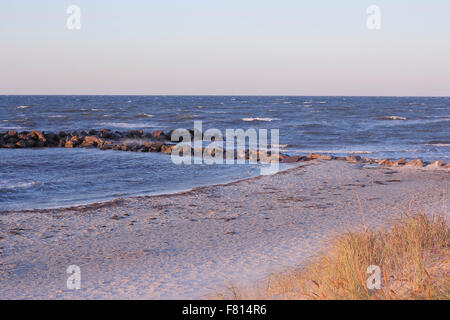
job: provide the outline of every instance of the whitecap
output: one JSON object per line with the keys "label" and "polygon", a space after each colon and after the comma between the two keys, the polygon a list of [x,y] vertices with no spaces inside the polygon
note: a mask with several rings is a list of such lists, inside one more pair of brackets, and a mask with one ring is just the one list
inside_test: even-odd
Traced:
{"label": "whitecap", "polygon": [[17,130],[24,129],[23,127],[17,126],[8,127],[4,126],[0,126],[0,129],[13,130]]}
{"label": "whitecap", "polygon": [[7,182],[0,184],[0,190],[3,189],[3,190],[20,189],[28,188],[36,184],[38,182],[34,182],[28,182],[8,184],[8,182]]}
{"label": "whitecap", "polygon": [[430,144],[424,144],[426,145],[430,145],[440,147],[450,147],[450,144],[448,143],[434,143]]}
{"label": "whitecap", "polygon": [[385,120],[407,120],[407,118],[399,116],[384,116],[380,119]]}
{"label": "whitecap", "polygon": [[241,120],[246,122],[259,121],[270,122],[275,120],[279,120],[281,119],[273,118],[261,118],[255,117],[257,118],[242,118]]}
{"label": "whitecap", "polygon": [[142,113],[140,113],[136,116],[141,117],[154,117],[154,115],[150,114]]}
{"label": "whitecap", "polygon": [[18,106],[17,109],[25,109],[29,108],[29,106]]}

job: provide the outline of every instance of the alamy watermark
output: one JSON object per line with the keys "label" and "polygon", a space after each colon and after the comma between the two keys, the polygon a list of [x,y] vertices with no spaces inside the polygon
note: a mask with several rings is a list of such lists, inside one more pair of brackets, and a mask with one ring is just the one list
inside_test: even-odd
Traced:
{"label": "alamy watermark", "polygon": [[367,289],[372,290],[380,290],[381,286],[381,268],[376,265],[372,265],[367,268],[367,274],[371,275],[367,278],[366,283]]}
{"label": "alamy watermark", "polygon": [[369,15],[366,22],[367,28],[370,30],[380,30],[381,28],[381,10],[379,6],[375,5],[372,5],[367,8],[366,13]]}
{"label": "alamy watermark", "polygon": [[66,269],[66,273],[70,275],[67,280],[66,285],[67,285],[67,289],[72,290],[80,290],[81,288],[81,269],[79,266],[75,265],[71,265]]}
{"label": "alamy watermark", "polygon": [[71,5],[66,9],[66,13],[69,15],[67,19],[66,24],[67,29],[72,30],[80,30],[81,28],[81,9],[79,6],[75,5]]}
{"label": "alamy watermark", "polygon": [[194,128],[193,132],[186,129],[177,129],[172,132],[171,138],[172,142],[178,142],[173,148],[171,152],[171,158],[174,164],[206,164],[210,165],[215,164],[255,164],[259,162],[265,164],[261,169],[261,175],[267,175],[274,174],[279,172],[279,162],[280,158],[279,145],[279,129],[270,129],[270,144],[268,143],[269,137],[269,131],[266,129],[230,129],[226,129],[224,134],[221,130],[213,128],[203,132],[203,125],[202,121],[194,121]]}

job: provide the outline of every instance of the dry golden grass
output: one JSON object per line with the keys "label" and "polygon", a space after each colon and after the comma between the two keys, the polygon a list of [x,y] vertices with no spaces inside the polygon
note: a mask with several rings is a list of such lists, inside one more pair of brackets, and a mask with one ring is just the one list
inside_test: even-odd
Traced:
{"label": "dry golden grass", "polygon": [[[216,298],[231,299],[446,299],[450,299],[450,231],[444,217],[429,217],[423,214],[412,216],[407,216],[394,225],[391,230],[380,232],[365,230],[360,233],[350,232],[337,239],[333,244],[329,252],[313,261],[305,268],[292,269],[282,273],[271,275],[268,280],[251,287],[241,288],[231,285],[225,293],[217,294]],[[367,286],[367,279],[370,275],[366,269],[372,265],[379,266],[382,271],[381,275],[382,283],[381,288],[370,290]]]}

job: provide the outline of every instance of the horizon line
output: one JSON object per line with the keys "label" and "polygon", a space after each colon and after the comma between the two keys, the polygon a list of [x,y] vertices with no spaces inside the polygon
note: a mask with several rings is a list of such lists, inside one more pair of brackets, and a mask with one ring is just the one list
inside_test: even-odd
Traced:
{"label": "horizon line", "polygon": [[425,98],[429,97],[440,98],[450,98],[450,95],[309,95],[303,94],[299,95],[293,94],[63,94],[60,93],[56,94],[0,94],[0,96],[136,96],[159,97],[380,97],[384,97],[419,98]]}

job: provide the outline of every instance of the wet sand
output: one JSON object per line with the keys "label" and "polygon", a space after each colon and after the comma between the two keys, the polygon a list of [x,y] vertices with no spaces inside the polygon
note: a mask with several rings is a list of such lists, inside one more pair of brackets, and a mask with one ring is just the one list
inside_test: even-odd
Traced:
{"label": "wet sand", "polygon": [[[363,168],[362,164],[353,164],[342,161],[326,161],[316,160],[272,176],[263,176],[225,185],[204,187],[176,195],[120,199],[109,203],[73,208],[23,212],[0,213],[0,299],[192,299],[210,296],[231,282],[242,286],[261,279],[271,272],[281,271],[285,268],[300,265],[322,250],[326,250],[328,241],[339,233],[364,227],[385,228],[404,213],[421,211],[430,214],[443,214],[449,218],[448,203],[449,171],[412,168]],[[81,269],[81,290],[68,290],[66,284],[68,276],[66,269],[71,265],[78,265]]]}

